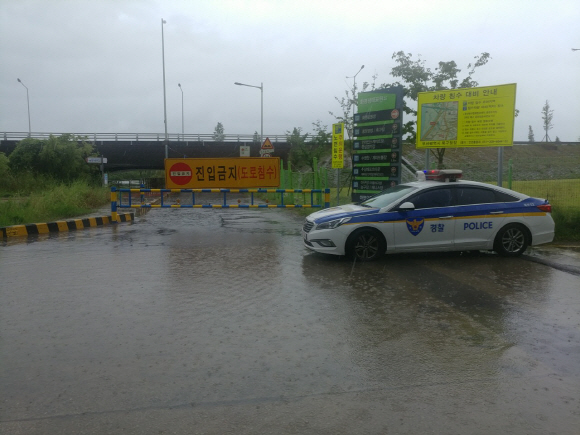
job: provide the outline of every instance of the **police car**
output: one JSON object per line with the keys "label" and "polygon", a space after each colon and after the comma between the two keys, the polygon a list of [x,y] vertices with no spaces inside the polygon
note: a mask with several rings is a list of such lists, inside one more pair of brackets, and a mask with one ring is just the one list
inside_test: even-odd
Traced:
{"label": "police car", "polygon": [[513,257],[521,255],[529,246],[552,242],[554,235],[554,222],[551,216],[552,207],[547,200],[527,196],[508,189],[477,182],[461,180],[462,170],[431,170],[417,172],[417,181],[393,186],[363,202],[335,207],[318,211],[307,216],[303,224],[302,235],[305,247],[317,252],[338,255],[348,255],[359,261],[376,260],[386,253],[415,252],[493,250],[502,256]]}

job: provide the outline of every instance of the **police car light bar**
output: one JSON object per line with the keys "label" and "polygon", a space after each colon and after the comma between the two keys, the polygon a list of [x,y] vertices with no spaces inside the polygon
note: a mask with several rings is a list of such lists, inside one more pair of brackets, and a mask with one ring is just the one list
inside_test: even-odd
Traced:
{"label": "police car light bar", "polygon": [[429,180],[433,181],[452,182],[462,177],[462,171],[454,169],[448,169],[444,170],[433,170],[417,171],[417,177],[418,181],[422,181]]}

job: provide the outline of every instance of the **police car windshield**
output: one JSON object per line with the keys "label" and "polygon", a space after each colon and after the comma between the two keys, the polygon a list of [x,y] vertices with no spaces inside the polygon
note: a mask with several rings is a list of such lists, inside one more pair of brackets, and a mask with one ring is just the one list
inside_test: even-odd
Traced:
{"label": "police car windshield", "polygon": [[416,189],[415,187],[403,185],[398,185],[389,188],[376,195],[361,203],[361,205],[366,207],[381,208],[391,204]]}

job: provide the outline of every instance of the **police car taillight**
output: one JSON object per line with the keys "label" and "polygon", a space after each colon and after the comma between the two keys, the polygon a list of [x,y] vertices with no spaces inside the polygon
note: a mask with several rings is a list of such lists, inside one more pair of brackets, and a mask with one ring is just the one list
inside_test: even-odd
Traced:
{"label": "police car taillight", "polygon": [[462,170],[447,169],[445,170],[429,170],[423,171],[423,177],[419,177],[419,172],[418,175],[418,181],[428,180],[437,181],[448,182],[452,182],[462,177]]}
{"label": "police car taillight", "polygon": [[548,213],[552,213],[552,208],[551,204],[541,204],[543,205],[538,205],[537,208],[542,211]]}

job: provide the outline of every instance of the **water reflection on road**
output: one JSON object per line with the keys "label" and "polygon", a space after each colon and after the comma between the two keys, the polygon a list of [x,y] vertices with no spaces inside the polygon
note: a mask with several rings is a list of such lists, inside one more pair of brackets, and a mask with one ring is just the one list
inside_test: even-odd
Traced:
{"label": "water reflection on road", "polygon": [[5,243],[0,249],[2,358],[0,431],[8,433],[157,433],[161,432],[238,433],[544,433],[573,434],[580,425],[580,279],[575,275],[521,258],[505,260],[490,254],[394,255],[374,264],[354,264],[339,258],[311,254],[302,247],[299,231],[302,219],[287,211],[273,210],[153,210],[133,223]]}

